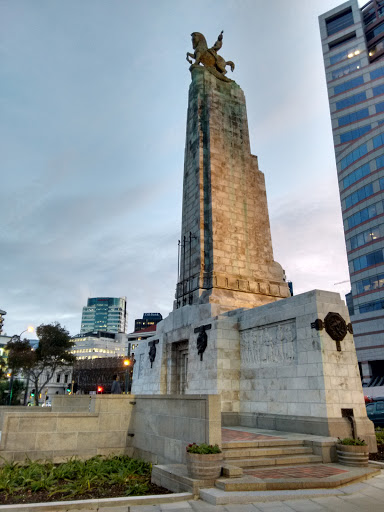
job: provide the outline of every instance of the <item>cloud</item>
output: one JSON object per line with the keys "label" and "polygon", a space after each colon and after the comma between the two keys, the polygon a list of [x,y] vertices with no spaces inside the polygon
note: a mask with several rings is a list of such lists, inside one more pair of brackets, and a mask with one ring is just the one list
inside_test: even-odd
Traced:
{"label": "cloud", "polygon": [[275,259],[282,265],[286,272],[287,278],[293,282],[295,295],[317,288],[340,292],[344,300],[344,293],[351,291],[348,283],[341,287],[334,284],[349,279],[340,205],[337,190],[334,185],[334,180],[318,182],[312,182],[309,187],[301,186],[287,197],[283,196],[273,202],[271,209],[271,228]]}

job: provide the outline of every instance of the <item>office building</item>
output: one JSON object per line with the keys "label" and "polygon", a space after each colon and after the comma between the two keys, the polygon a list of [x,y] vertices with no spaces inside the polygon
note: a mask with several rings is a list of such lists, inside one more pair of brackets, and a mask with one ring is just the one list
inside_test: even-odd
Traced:
{"label": "office building", "polygon": [[83,308],[80,334],[100,331],[113,333],[126,332],[127,319],[126,306],[126,297],[115,298],[107,297],[98,297],[94,298],[89,298],[87,302],[87,306]]}
{"label": "office building", "polygon": [[80,334],[72,338],[71,341],[75,343],[70,352],[75,355],[77,359],[90,359],[110,357],[123,357],[127,352],[127,334],[123,333],[116,333],[97,331]]}
{"label": "office building", "polygon": [[352,291],[348,301],[359,363],[364,385],[375,386],[384,385],[384,1],[372,0],[360,8],[356,0],[350,0],[320,16],[319,20],[332,126],[346,246]]}
{"label": "office building", "polygon": [[158,323],[162,320],[162,315],[159,313],[144,313],[142,319],[136,319],[135,322],[135,332],[157,324]]}

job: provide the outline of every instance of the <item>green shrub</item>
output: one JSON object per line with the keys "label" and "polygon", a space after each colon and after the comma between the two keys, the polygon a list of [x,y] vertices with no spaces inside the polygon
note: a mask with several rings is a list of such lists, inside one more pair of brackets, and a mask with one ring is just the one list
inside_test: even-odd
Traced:
{"label": "green shrub", "polygon": [[366,442],[363,440],[359,438],[346,438],[342,439],[338,438],[339,443],[343,445],[356,446],[366,446]]}
{"label": "green shrub", "polygon": [[205,443],[203,443],[199,445],[195,443],[191,443],[193,444],[189,444],[186,448],[187,453],[206,454],[216,454],[221,453],[221,450],[217,444],[213,445],[209,445]]}
{"label": "green shrub", "polygon": [[377,445],[380,446],[384,446],[384,429],[379,427],[377,427],[375,432],[376,436]]}
{"label": "green shrub", "polygon": [[51,496],[60,495],[60,499],[64,499],[89,492],[97,488],[109,488],[112,484],[125,485],[126,495],[136,495],[145,494],[149,488],[152,467],[150,463],[125,456],[114,456],[106,458],[96,456],[83,462],[73,457],[64,463],[56,465],[51,462],[44,463],[29,461],[23,465],[7,462],[0,469],[0,494],[7,496],[16,496],[23,493],[34,493],[40,491],[46,491]]}

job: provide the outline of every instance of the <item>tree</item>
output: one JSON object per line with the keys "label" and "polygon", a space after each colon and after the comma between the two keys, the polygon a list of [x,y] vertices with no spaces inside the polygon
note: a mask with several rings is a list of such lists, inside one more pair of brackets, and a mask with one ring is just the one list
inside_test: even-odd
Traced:
{"label": "tree", "polygon": [[39,344],[34,351],[27,340],[11,340],[6,347],[8,351],[8,364],[13,372],[20,371],[25,377],[31,381],[35,391],[34,403],[38,406],[38,399],[42,390],[51,379],[58,368],[69,366],[73,365],[76,357],[69,352],[74,344],[70,339],[69,332],[57,322],[53,324],[42,324],[36,329],[36,333],[39,339]]}
{"label": "tree", "polygon": [[23,382],[17,379],[13,381],[11,401],[11,404],[9,404],[9,381],[4,381],[0,382],[0,405],[20,405],[20,400],[22,392],[25,390],[25,386]]}

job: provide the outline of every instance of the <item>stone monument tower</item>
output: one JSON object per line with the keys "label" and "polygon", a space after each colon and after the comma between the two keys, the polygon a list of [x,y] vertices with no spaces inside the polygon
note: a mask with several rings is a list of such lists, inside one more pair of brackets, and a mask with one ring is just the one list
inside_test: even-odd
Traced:
{"label": "stone monument tower", "polygon": [[182,226],[182,238],[180,242],[179,278],[174,309],[157,327],[155,335],[135,350],[136,363],[134,370],[132,392],[138,394],[219,394],[223,425],[250,426],[330,436],[361,436],[375,449],[374,425],[367,419],[348,310],[338,294],[316,290],[290,297],[282,268],[273,258],[264,179],[255,156],[251,155],[244,95],[240,87],[226,76],[226,65],[235,66],[216,54],[222,44],[222,33],[212,48],[208,49],[204,36],[199,33],[192,33],[194,53],[186,56],[195,60],[191,67],[192,82],[190,86],[185,154]]}
{"label": "stone monument tower", "polygon": [[185,152],[182,227],[179,255],[179,281],[177,285],[174,310],[186,305],[211,303],[220,304],[224,309],[249,308],[272,302],[290,296],[282,268],[273,258],[264,176],[258,167],[257,156],[251,155],[244,93],[235,82],[226,77],[225,65],[230,65],[233,71],[234,63],[226,61],[216,53],[222,46],[222,32],[213,47],[209,50],[204,36],[199,33],[192,33],[194,54],[187,54],[187,60],[191,57],[196,60],[190,67],[192,78],[190,87]]}

